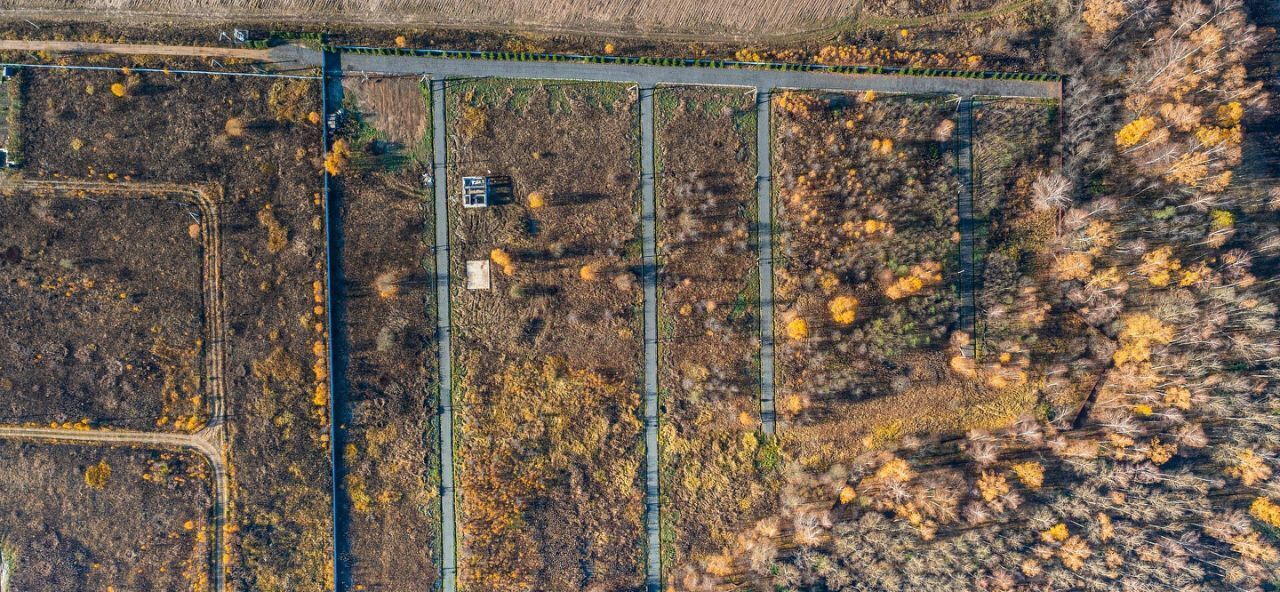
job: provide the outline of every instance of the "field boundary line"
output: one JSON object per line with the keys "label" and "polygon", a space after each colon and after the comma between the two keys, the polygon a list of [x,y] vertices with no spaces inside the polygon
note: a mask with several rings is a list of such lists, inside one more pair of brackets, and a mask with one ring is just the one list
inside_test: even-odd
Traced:
{"label": "field boundary line", "polygon": [[644,314],[643,330],[644,338],[643,351],[644,365],[643,388],[644,407],[645,473],[646,592],[662,592],[660,521],[659,443],[658,390],[657,279],[656,228],[656,194],[654,186],[655,172],[654,86],[642,86],[638,88],[641,153],[641,219],[643,302]]}
{"label": "field boundary line", "polygon": [[771,159],[772,141],[771,106],[772,89],[758,87],[755,98],[757,113],[757,172],[756,176],[757,210],[756,230],[760,304],[760,396],[761,427],[764,434],[776,434],[775,381],[775,359],[774,354],[775,336],[774,317],[772,228],[773,224],[772,201],[773,196]]}
{"label": "field boundary line", "polygon": [[440,486],[441,506],[441,585],[443,592],[457,592],[457,543],[454,468],[453,415],[453,378],[451,338],[452,329],[448,208],[447,148],[448,130],[446,120],[446,78],[433,76],[430,80],[432,107],[433,176],[434,190],[435,272],[437,329],[436,334],[439,371],[439,414],[441,482]]}

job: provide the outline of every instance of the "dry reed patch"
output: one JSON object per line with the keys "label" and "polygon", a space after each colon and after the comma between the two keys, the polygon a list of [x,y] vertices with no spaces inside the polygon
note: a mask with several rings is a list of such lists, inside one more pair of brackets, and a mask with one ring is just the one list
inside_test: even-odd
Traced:
{"label": "dry reed patch", "polygon": [[424,99],[423,84],[414,79],[373,77],[359,79],[351,78],[343,80],[344,89],[358,105],[358,113],[367,124],[390,141],[405,147],[415,146],[427,137],[429,113],[429,106]]}

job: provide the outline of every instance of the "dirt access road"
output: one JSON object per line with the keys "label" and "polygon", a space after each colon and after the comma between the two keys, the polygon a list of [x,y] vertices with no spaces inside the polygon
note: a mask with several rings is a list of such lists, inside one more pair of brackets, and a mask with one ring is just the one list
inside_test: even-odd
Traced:
{"label": "dirt access road", "polygon": [[270,59],[269,51],[238,48],[187,46],[140,45],[65,41],[34,41],[6,40],[0,42],[0,50],[37,51],[83,54],[93,54],[108,53],[132,55],[160,55],[192,57],[190,56],[265,61]]}

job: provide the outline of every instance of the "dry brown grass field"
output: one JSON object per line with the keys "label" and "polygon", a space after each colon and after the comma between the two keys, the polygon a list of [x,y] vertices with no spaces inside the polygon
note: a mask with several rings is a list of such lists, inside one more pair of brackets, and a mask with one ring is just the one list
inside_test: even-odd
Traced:
{"label": "dry brown grass field", "polygon": [[9,580],[0,580],[0,589],[38,592],[69,590],[209,590],[210,495],[207,463],[199,457],[177,452],[0,441],[0,541],[0,561],[9,565]]}
{"label": "dry brown grass field", "polygon": [[343,95],[351,114],[339,134],[352,150],[351,168],[333,179],[331,190],[340,206],[341,275],[335,274],[335,325],[344,328],[335,335],[336,370],[345,380],[349,403],[334,410],[346,431],[342,441],[346,512],[346,536],[353,589],[382,590],[429,589],[438,576],[439,478],[435,408],[434,294],[426,263],[431,261],[430,229],[431,205],[417,175],[430,160],[427,98],[416,78],[347,80]]}
{"label": "dry brown grass field", "polygon": [[660,445],[664,532],[663,566],[669,578],[687,588],[695,565],[731,545],[740,524],[770,513],[779,474],[768,458],[776,456],[776,440],[759,433],[758,271],[749,236],[756,217],[754,187],[756,114],[752,93],[746,91],[688,87],[662,87],[656,93],[658,249],[662,256],[659,307],[659,383],[662,395]]}
{"label": "dry brown grass field", "polygon": [[95,17],[110,14],[124,21],[160,21],[178,18],[228,22],[262,21],[440,27],[624,34],[656,34],[709,37],[723,39],[755,39],[826,32],[847,24],[891,28],[895,24],[921,24],[951,20],[974,20],[1022,10],[1040,0],[724,0],[708,3],[653,0],[555,0],[549,1],[513,0],[479,3],[454,0],[148,0],[5,0],[0,1],[0,15],[64,18]]}
{"label": "dry brown grass field", "polygon": [[218,0],[214,2],[188,0],[6,0],[0,3],[0,13],[66,15],[110,12],[128,18],[158,19],[188,17],[194,12],[207,20],[256,20],[382,24],[405,26],[440,26],[577,31],[599,31],[602,27],[619,31],[683,33],[703,32],[720,35],[802,33],[831,26],[854,14],[859,0],[724,0],[712,3],[651,0],[613,0],[606,3],[592,0],[555,0],[551,1],[509,0],[481,3],[458,0],[280,0],[272,1]]}
{"label": "dry brown grass field", "polygon": [[556,0],[550,1],[500,0],[485,4],[462,0],[311,0],[249,1],[239,0],[198,1],[186,0],[47,0],[25,1],[6,0],[0,3],[0,11],[27,14],[42,12],[92,14],[109,12],[131,18],[185,18],[195,10],[206,19],[269,21],[324,21],[350,23],[396,24],[402,26],[436,26],[522,28],[567,31],[592,31],[603,27],[618,31],[701,32],[741,35],[745,33],[799,33],[827,27],[853,14],[858,0],[722,0],[717,3],[695,3],[691,1],[632,1]]}
{"label": "dry brown grass field", "polygon": [[[181,194],[153,196],[141,191],[91,195],[56,190],[51,186],[13,186],[0,193],[0,302],[0,323],[7,328],[8,346],[0,349],[0,422],[20,424],[60,424],[84,421],[121,427],[190,431],[203,427],[208,417],[203,373],[207,340],[203,298],[201,232],[189,213],[200,211]],[[85,141],[73,138],[72,151]]]}
{"label": "dry brown grass field", "polygon": [[461,175],[510,175],[514,198],[483,209],[463,209],[457,199],[450,199],[452,273],[461,278],[465,260],[491,260],[492,290],[468,291],[457,281],[452,295],[456,381],[455,407],[457,452],[460,589],[469,592],[636,590],[643,587],[641,466],[643,462],[638,390],[640,366],[638,200],[636,89],[620,85],[487,79],[452,85],[448,91],[450,183],[453,195],[461,193]]}
{"label": "dry brown grass field", "polygon": [[[330,588],[327,563],[331,555],[325,333],[326,305],[323,288],[324,233],[321,215],[319,122],[319,87],[312,81],[190,76],[112,71],[44,71],[19,75],[24,108],[19,119],[25,154],[24,177],[102,182],[199,184],[219,188],[220,283],[223,288],[227,430],[234,510],[229,528],[229,581],[236,589],[317,591]],[[153,252],[153,257],[186,251],[185,260],[195,260],[193,246],[181,242],[194,219],[181,210],[158,218],[156,228],[139,237],[158,236],[179,246]],[[186,284],[199,283],[199,273],[188,273]]]}

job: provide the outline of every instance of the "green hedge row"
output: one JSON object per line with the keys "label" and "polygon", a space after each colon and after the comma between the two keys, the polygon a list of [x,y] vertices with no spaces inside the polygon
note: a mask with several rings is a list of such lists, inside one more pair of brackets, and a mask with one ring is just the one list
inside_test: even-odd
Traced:
{"label": "green hedge row", "polygon": [[818,64],[783,63],[774,62],[762,63],[707,59],[692,59],[661,57],[636,57],[589,55],[550,54],[538,53],[415,49],[348,46],[323,46],[325,51],[330,51],[366,55],[409,56],[457,59],[478,59],[500,61],[588,63],[680,67],[735,68],[809,72],[815,71],[845,74],[876,74],[1026,81],[1057,81],[1061,77],[1056,74],[950,70],[946,69],[881,66],[830,66]]}

